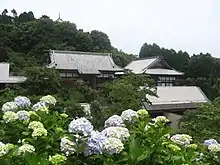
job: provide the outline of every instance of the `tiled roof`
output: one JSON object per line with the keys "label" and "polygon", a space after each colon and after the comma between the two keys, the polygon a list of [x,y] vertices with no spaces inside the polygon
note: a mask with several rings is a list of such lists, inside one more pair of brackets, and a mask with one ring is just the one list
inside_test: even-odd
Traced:
{"label": "tiled roof", "polygon": [[[137,74],[141,74],[145,73],[151,75],[183,75],[183,73],[179,72],[172,68],[165,62],[158,57],[152,57],[148,58],[135,60],[129,63],[125,68],[125,69],[129,70],[133,73]],[[161,61],[162,61],[163,65],[167,68],[166,69],[158,68],[151,68],[153,65]]]}
{"label": "tiled roof", "polygon": [[120,67],[115,64],[111,56],[111,54],[105,53],[84,52],[72,51],[65,51],[51,50],[51,64],[48,65],[49,69],[53,67],[57,69],[68,70],[77,70],[81,74],[97,74],[101,73],[98,71],[124,71]]}
{"label": "tiled roof", "polygon": [[128,64],[125,68],[126,69],[128,69],[132,71],[132,72],[136,74],[140,74],[144,73],[144,69],[145,69],[157,59],[159,57],[154,57],[152,58],[143,59],[135,60],[133,61]]}
{"label": "tiled roof", "polygon": [[8,84],[13,83],[20,83],[24,82],[27,78],[22,76],[10,76],[7,78],[3,78],[5,79],[0,78],[0,83],[4,83]]}
{"label": "tiled roof", "polygon": [[21,76],[10,76],[9,72],[10,64],[8,63],[3,63],[5,62],[1,63],[0,64],[0,83],[18,83],[23,82],[27,79],[25,77]]}
{"label": "tiled roof", "polygon": [[194,108],[198,107],[200,103],[205,103],[210,101],[208,99],[199,87],[193,86],[171,86],[163,87],[159,86],[161,87],[157,87],[157,93],[158,97],[147,95],[146,94],[146,98],[151,102],[151,105],[147,105],[147,109],[150,110],[162,110],[180,108]]}

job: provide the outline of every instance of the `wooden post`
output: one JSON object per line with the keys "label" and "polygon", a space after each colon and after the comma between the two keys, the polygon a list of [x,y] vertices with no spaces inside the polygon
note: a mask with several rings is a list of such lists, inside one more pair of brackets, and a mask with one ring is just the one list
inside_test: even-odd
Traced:
{"label": "wooden post", "polygon": [[91,78],[91,84],[92,88],[96,88],[97,85],[96,80],[96,75],[93,75]]}

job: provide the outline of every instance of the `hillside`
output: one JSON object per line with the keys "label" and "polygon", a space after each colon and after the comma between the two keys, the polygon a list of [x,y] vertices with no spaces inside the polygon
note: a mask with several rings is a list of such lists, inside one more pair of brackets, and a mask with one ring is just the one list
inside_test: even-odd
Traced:
{"label": "hillside", "polygon": [[[30,11],[17,14],[16,10],[9,11],[5,9],[0,16],[0,61],[7,61],[11,63],[11,70],[16,74],[21,74],[25,68],[35,66],[43,66],[48,63],[49,58],[48,53],[48,49],[69,50],[99,52],[111,52],[114,60],[116,64],[123,67],[136,57],[131,54],[127,54],[120,50],[120,51],[112,46],[108,35],[100,31],[96,30],[89,32],[84,32],[83,29],[77,29],[77,26],[73,23],[66,21],[56,20],[52,20],[49,16],[43,15],[39,18],[35,18],[34,13]],[[173,49],[162,48],[156,44],[152,44],[144,43],[140,50],[139,58],[155,56],[161,56],[172,67],[177,70],[184,72],[186,81],[183,85],[196,85],[202,88],[206,95],[212,100],[220,95],[219,84],[220,70],[220,60],[217,58],[213,58],[209,53],[201,53],[197,55],[190,55],[186,52],[182,51],[176,51]]]}
{"label": "hillside", "polygon": [[39,18],[35,18],[33,12],[24,12],[18,15],[15,9],[10,12],[14,15],[10,16],[7,9],[5,9],[0,16],[0,49],[1,47],[0,61],[9,61],[12,65],[12,70],[17,73],[23,68],[28,66],[39,65],[43,65],[48,63],[48,55],[47,51],[50,49],[65,50],[69,50],[99,52],[109,52],[113,53],[113,58],[117,64],[123,67],[134,58],[134,56],[117,50],[116,48],[112,47],[109,37],[104,33],[100,31],[96,30],[89,32],[85,32],[81,29],[77,29],[76,25],[67,21],[54,21],[49,17],[45,15]]}

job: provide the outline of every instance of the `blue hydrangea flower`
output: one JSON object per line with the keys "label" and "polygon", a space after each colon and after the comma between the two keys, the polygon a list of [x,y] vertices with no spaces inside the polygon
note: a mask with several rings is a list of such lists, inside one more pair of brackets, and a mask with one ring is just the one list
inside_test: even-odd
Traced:
{"label": "blue hydrangea flower", "polygon": [[35,111],[40,111],[38,110],[44,111],[48,111],[48,109],[45,102],[37,102],[37,103],[33,105],[32,110]]}
{"label": "blue hydrangea flower", "polygon": [[210,140],[205,140],[203,144],[206,146],[208,146],[214,144],[218,144],[218,142],[214,139],[208,139]]}
{"label": "blue hydrangea flower", "polygon": [[72,120],[70,124],[69,125],[68,131],[71,133],[83,134],[84,136],[88,136],[93,130],[93,125],[84,117],[83,117],[76,119]]}
{"label": "blue hydrangea flower", "polygon": [[93,131],[91,134],[91,136],[88,140],[85,151],[84,152],[85,155],[87,156],[95,154],[102,154],[103,152],[103,143],[104,141],[107,137],[102,134],[102,133],[97,131]]}
{"label": "blue hydrangea flower", "polygon": [[3,104],[2,108],[2,112],[4,113],[8,111],[13,111],[14,112],[18,110],[18,107],[16,103],[14,102],[5,102],[7,103]]}
{"label": "blue hydrangea flower", "polygon": [[105,121],[105,128],[110,127],[118,127],[116,126],[121,127],[125,127],[125,125],[121,117],[117,115],[114,115],[110,117]]}
{"label": "blue hydrangea flower", "polygon": [[29,121],[30,117],[30,115],[28,111],[23,111],[25,110],[21,111],[18,111],[17,113],[19,121],[20,120],[22,120]]}
{"label": "blue hydrangea flower", "polygon": [[30,106],[31,104],[30,100],[26,97],[22,96],[19,96],[15,98],[14,101],[18,107],[22,108],[26,108]]}

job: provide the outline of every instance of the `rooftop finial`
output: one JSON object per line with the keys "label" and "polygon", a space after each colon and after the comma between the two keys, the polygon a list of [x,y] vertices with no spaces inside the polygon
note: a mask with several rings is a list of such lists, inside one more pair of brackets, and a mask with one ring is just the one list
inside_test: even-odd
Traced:
{"label": "rooftop finial", "polygon": [[59,11],[59,16],[57,20],[55,21],[62,22],[63,21],[60,16],[60,12]]}

